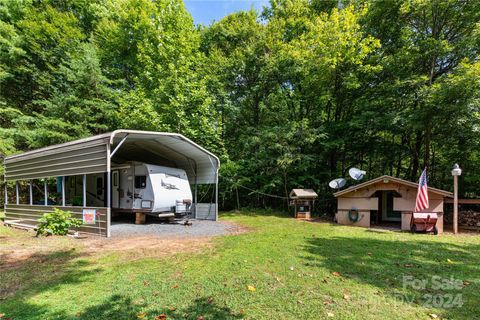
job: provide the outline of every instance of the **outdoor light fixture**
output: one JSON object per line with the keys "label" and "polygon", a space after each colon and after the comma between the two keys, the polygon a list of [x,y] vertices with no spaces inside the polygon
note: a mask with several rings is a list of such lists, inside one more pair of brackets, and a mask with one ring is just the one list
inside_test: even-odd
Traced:
{"label": "outdoor light fixture", "polygon": [[452,172],[451,170],[452,176],[460,176],[462,172],[462,169],[458,166],[460,165],[456,164],[453,167]]}
{"label": "outdoor light fixture", "polygon": [[455,164],[451,172],[453,177],[454,177],[454,194],[453,215],[453,230],[454,234],[458,234],[458,176],[460,176],[462,172],[462,171],[458,164]]}

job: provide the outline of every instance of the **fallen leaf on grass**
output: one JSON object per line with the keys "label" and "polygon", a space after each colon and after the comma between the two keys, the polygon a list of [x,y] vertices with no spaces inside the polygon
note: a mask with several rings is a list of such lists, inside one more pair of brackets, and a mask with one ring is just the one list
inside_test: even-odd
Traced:
{"label": "fallen leaf on grass", "polygon": [[413,264],[405,264],[404,266],[408,268],[413,267]]}
{"label": "fallen leaf on grass", "polygon": [[349,300],[350,298],[351,297],[347,294],[344,294],[343,297],[345,300]]}
{"label": "fallen leaf on grass", "polygon": [[166,314],[162,314],[155,316],[155,318],[153,319],[158,320],[163,320],[167,319],[167,318]]}
{"label": "fallen leaf on grass", "polygon": [[214,302],[214,298],[213,297],[209,297],[207,300],[208,303],[211,304]]}
{"label": "fallen leaf on grass", "polygon": [[334,314],[332,312],[328,312],[327,315],[329,317],[334,317]]}
{"label": "fallen leaf on grass", "polygon": [[145,280],[143,282],[144,287],[145,286],[149,286],[149,282]]}
{"label": "fallen leaf on grass", "polygon": [[203,316],[199,316],[198,315],[197,320],[204,320],[204,317]]}
{"label": "fallen leaf on grass", "polygon": [[341,276],[340,272],[334,271],[336,272],[332,272],[332,275],[340,277]]}
{"label": "fallen leaf on grass", "polygon": [[334,304],[334,301],[330,299],[326,300],[322,303],[325,305],[329,305]]}
{"label": "fallen leaf on grass", "polygon": [[169,308],[170,311],[175,311],[176,309],[177,308],[172,306],[170,307]]}
{"label": "fallen leaf on grass", "polygon": [[175,284],[171,287],[174,289],[178,288],[180,286],[177,284]]}
{"label": "fallen leaf on grass", "polygon": [[465,280],[463,282],[464,287],[465,286],[471,285],[470,284],[470,282]]}
{"label": "fallen leaf on grass", "polygon": [[254,286],[248,285],[247,288],[247,290],[252,292],[256,291],[256,288]]}
{"label": "fallen leaf on grass", "polygon": [[147,313],[145,312],[138,312],[137,314],[137,318],[140,319],[145,319],[147,315]]}
{"label": "fallen leaf on grass", "polygon": [[434,319],[437,319],[438,317],[438,315],[434,314],[430,314],[430,317]]}
{"label": "fallen leaf on grass", "polygon": [[367,255],[372,256],[372,253],[370,252],[368,252]]}
{"label": "fallen leaf on grass", "polygon": [[451,259],[447,259],[448,264],[449,263],[453,263],[453,262]]}
{"label": "fallen leaf on grass", "polygon": [[291,266],[288,268],[292,271],[295,269],[293,268],[295,267]]}

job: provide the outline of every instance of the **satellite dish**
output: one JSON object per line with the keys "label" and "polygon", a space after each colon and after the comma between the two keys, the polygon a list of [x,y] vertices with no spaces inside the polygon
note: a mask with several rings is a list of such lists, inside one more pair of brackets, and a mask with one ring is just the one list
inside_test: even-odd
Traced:
{"label": "satellite dish", "polygon": [[353,179],[358,181],[363,179],[366,173],[367,172],[353,167],[349,169],[349,174],[351,177]]}
{"label": "satellite dish", "polygon": [[339,189],[345,186],[346,182],[346,179],[342,178],[338,178],[329,182],[329,186],[334,189]]}

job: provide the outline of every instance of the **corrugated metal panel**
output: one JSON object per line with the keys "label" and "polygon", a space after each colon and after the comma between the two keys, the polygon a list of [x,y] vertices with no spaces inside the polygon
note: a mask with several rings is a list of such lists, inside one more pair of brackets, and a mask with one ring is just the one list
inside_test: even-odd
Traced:
{"label": "corrugated metal panel", "polygon": [[[18,220],[22,223],[34,226],[38,225],[38,220],[44,213],[51,212],[55,206],[25,205],[7,204],[5,207],[6,220]],[[88,225],[84,225],[78,228],[74,228],[74,230],[86,233],[99,235],[103,236],[107,236],[107,208],[99,207],[88,207],[85,209],[96,209],[98,214],[96,224]],[[56,206],[60,209],[72,212],[72,217],[82,219],[82,207],[60,207]]]}
{"label": "corrugated metal panel", "polygon": [[[154,155],[168,159],[174,162],[180,168],[185,169],[192,185],[195,181],[199,184],[213,184],[217,182],[217,177],[216,175],[220,165],[219,159],[213,154],[182,135],[173,133],[153,132],[126,130],[118,130],[113,132],[111,140],[113,145],[113,149],[127,134],[128,137],[120,148],[119,152],[116,156],[124,158],[136,150],[144,153],[149,152]],[[195,168],[197,175],[195,180]]]}
{"label": "corrugated metal panel", "polygon": [[7,157],[5,161],[6,175],[7,180],[23,180],[66,175],[74,175],[107,172],[107,156],[106,151],[108,142],[112,144],[112,151],[127,134],[128,137],[115,156],[127,161],[135,160],[136,153],[143,153],[149,155],[137,160],[149,163],[151,160],[153,164],[161,158],[173,162],[178,167],[186,170],[191,183],[208,184],[217,182],[216,174],[220,165],[218,158],[208,151],[180,134],[170,133],[127,130],[118,130],[113,132],[88,138],[57,145]]}
{"label": "corrugated metal panel", "polygon": [[85,174],[107,172],[107,150],[108,136],[103,135],[91,138],[54,146],[8,157],[5,160],[5,175],[7,180],[23,180],[59,176],[67,176]]}
{"label": "corrugated metal panel", "polygon": [[196,219],[203,220],[209,220],[216,221],[216,204],[214,203],[198,203],[196,206]]}

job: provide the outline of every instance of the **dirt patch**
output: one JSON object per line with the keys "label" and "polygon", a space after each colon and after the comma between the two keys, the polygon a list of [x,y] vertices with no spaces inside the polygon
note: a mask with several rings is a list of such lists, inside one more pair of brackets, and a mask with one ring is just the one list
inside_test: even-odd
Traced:
{"label": "dirt patch", "polygon": [[[90,235],[80,239],[56,236],[46,237],[35,237],[33,232],[28,232],[24,230],[9,229],[9,234],[1,235],[0,252],[0,271],[14,269],[27,263],[41,263],[49,256],[56,253],[74,252],[80,256],[104,255],[115,252],[128,259],[139,259],[147,257],[160,257],[180,253],[194,253],[209,248],[213,248],[213,236],[174,236],[167,234],[156,234],[136,235],[107,238]],[[252,231],[247,228],[231,222],[222,221],[218,223],[228,226],[228,235],[236,235]]]}
{"label": "dirt patch", "polygon": [[229,221],[220,221],[219,223],[223,224],[227,226],[228,226],[229,235],[237,235],[250,232],[252,231],[252,229],[245,226],[240,225],[236,223]]}
{"label": "dirt patch", "polygon": [[117,238],[100,238],[79,240],[83,244],[85,251],[98,254],[115,252],[120,253],[130,259],[138,259],[146,257],[159,257],[179,253],[198,252],[205,248],[212,246],[211,237],[181,238],[170,238],[160,237],[153,235],[146,235],[144,236],[136,236]]}

